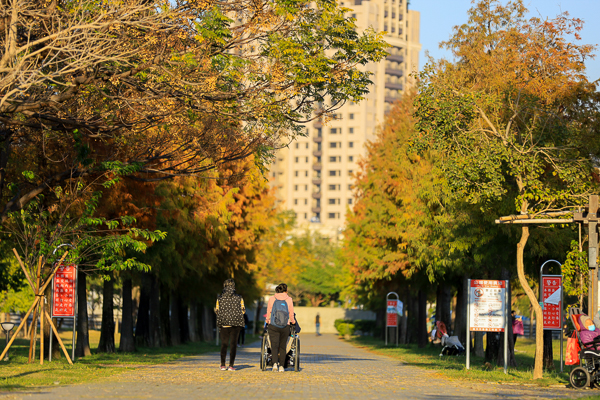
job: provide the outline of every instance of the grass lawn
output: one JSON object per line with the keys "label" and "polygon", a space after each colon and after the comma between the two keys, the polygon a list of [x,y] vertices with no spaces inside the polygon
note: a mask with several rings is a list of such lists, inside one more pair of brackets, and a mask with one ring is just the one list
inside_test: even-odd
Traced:
{"label": "grass lawn", "polygon": [[[504,374],[503,367],[485,363],[484,359],[471,354],[471,370],[465,370],[465,356],[439,356],[441,347],[437,346],[433,347],[429,345],[425,349],[420,349],[415,345],[406,345],[397,347],[385,346],[382,340],[364,336],[352,338],[350,343],[376,353],[399,359],[405,363],[423,368],[437,371],[448,378],[455,379],[472,380],[482,382],[536,384],[541,386],[560,385],[569,385],[568,374],[572,370],[570,366],[564,366],[564,372],[560,374],[560,343],[557,339],[553,343],[553,347],[556,372],[544,372],[544,379],[532,381],[532,372],[534,363],[535,341],[520,337],[517,341],[515,349],[515,355],[519,368],[508,370],[508,374]],[[563,343],[566,350],[566,338]]]}
{"label": "grass lawn", "polygon": [[[28,389],[39,386],[74,384],[87,382],[121,373],[138,367],[169,362],[176,360],[184,356],[196,355],[219,350],[215,343],[197,342],[183,345],[161,348],[138,348],[137,353],[95,354],[100,335],[100,331],[90,331],[90,345],[92,352],[92,356],[77,359],[73,366],[69,365],[64,356],[51,362],[45,360],[43,365],[39,365],[39,341],[36,348],[36,361],[28,365],[29,340],[17,339],[10,349],[10,361],[0,361],[0,390],[13,390]],[[61,332],[61,337],[70,356],[71,352],[71,332]],[[257,338],[251,335],[247,335],[246,339],[249,344]],[[1,339],[0,348],[4,348],[5,339]],[[118,335],[115,342],[119,342]]]}

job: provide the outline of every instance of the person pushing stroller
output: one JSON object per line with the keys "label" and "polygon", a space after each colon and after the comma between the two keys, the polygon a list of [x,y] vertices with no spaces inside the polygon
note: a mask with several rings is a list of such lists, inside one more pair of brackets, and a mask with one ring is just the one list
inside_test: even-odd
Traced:
{"label": "person pushing stroller", "polygon": [[290,324],[296,324],[294,316],[293,300],[287,293],[287,285],[284,282],[276,287],[274,296],[269,299],[267,310],[266,322],[268,325],[267,332],[269,336],[273,358],[273,371],[284,372],[285,360],[287,352],[286,350],[287,340],[290,335]]}

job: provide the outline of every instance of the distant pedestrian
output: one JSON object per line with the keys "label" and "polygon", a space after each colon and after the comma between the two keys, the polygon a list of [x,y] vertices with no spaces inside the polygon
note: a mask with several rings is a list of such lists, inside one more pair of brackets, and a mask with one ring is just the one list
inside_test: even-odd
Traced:
{"label": "distant pedestrian", "polygon": [[271,349],[273,360],[273,371],[285,372],[284,366],[286,355],[286,345],[291,332],[290,324],[296,324],[292,298],[287,293],[287,285],[283,283],[275,287],[276,294],[268,300],[267,314],[268,332],[271,345]]}
{"label": "distant pedestrian", "polygon": [[315,321],[316,333],[317,336],[320,336],[320,316],[318,312],[316,315]]}
{"label": "distant pedestrian", "polygon": [[519,335],[524,335],[524,328],[522,318],[516,314],[515,310],[511,311],[512,328],[513,334],[513,345],[516,344],[517,339]]}
{"label": "distant pedestrian", "polygon": [[[234,364],[237,348],[238,335],[244,326],[244,322],[245,306],[242,297],[235,292],[235,281],[232,279],[227,279],[224,283],[224,287],[222,293],[218,297],[215,310],[217,314],[217,325],[220,331],[221,349],[221,370],[235,371]],[[228,345],[230,348],[230,360],[228,369],[226,366],[226,357]]]}
{"label": "distant pedestrian", "polygon": [[245,345],[245,337],[246,331],[248,328],[248,324],[249,320],[246,312],[243,316],[244,320],[244,327],[241,329],[238,342],[238,346],[242,346]]}

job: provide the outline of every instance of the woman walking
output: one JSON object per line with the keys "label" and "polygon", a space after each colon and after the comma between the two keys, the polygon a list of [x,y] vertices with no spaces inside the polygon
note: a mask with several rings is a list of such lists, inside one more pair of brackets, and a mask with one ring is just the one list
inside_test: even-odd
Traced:
{"label": "woman walking", "polygon": [[[233,279],[227,279],[224,283],[224,287],[222,293],[218,297],[215,310],[217,314],[217,325],[220,331],[221,349],[220,355],[221,357],[221,370],[235,371],[234,364],[237,348],[237,344],[239,332],[244,326],[244,319],[245,307],[242,297],[235,292],[235,283]],[[230,360],[228,369],[226,366],[226,357],[228,345],[230,348]]]}
{"label": "woman walking", "polygon": [[271,345],[271,350],[273,358],[273,371],[285,372],[284,366],[286,355],[286,347],[288,338],[290,335],[290,324],[295,324],[294,312],[292,299],[287,293],[287,285],[284,282],[276,287],[276,294],[268,300],[267,315],[268,332]]}

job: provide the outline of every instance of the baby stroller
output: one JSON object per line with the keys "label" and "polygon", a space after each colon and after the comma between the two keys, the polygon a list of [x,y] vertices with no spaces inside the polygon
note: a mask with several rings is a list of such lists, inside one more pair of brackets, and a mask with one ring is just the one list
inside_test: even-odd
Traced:
{"label": "baby stroller", "polygon": [[435,344],[441,343],[442,347],[440,354],[440,356],[447,356],[445,355],[457,356],[465,353],[465,349],[458,338],[458,336],[449,336],[447,333],[446,327],[444,323],[440,321],[436,321],[436,327],[432,333],[432,342]]}
{"label": "baby stroller", "polygon": [[[288,368],[289,366],[293,366],[295,372],[298,372],[300,368],[300,340],[298,334],[300,332],[300,328],[298,324],[294,325],[291,325],[290,336],[288,339],[286,349],[286,356],[284,366],[284,368]],[[273,367],[273,356],[271,350],[271,345],[269,335],[267,331],[267,327],[265,325],[261,347],[261,351],[260,366],[261,370],[266,371],[268,367]]]}
{"label": "baby stroller", "polygon": [[576,336],[581,349],[579,353],[579,366],[572,369],[569,376],[570,383],[575,388],[581,389],[590,386],[594,384],[598,385],[600,382],[600,350],[597,349],[597,345],[600,345],[600,336],[596,337],[590,342],[583,342],[581,338],[581,329],[580,318],[583,314],[579,308],[569,308],[569,315],[575,329]]}

